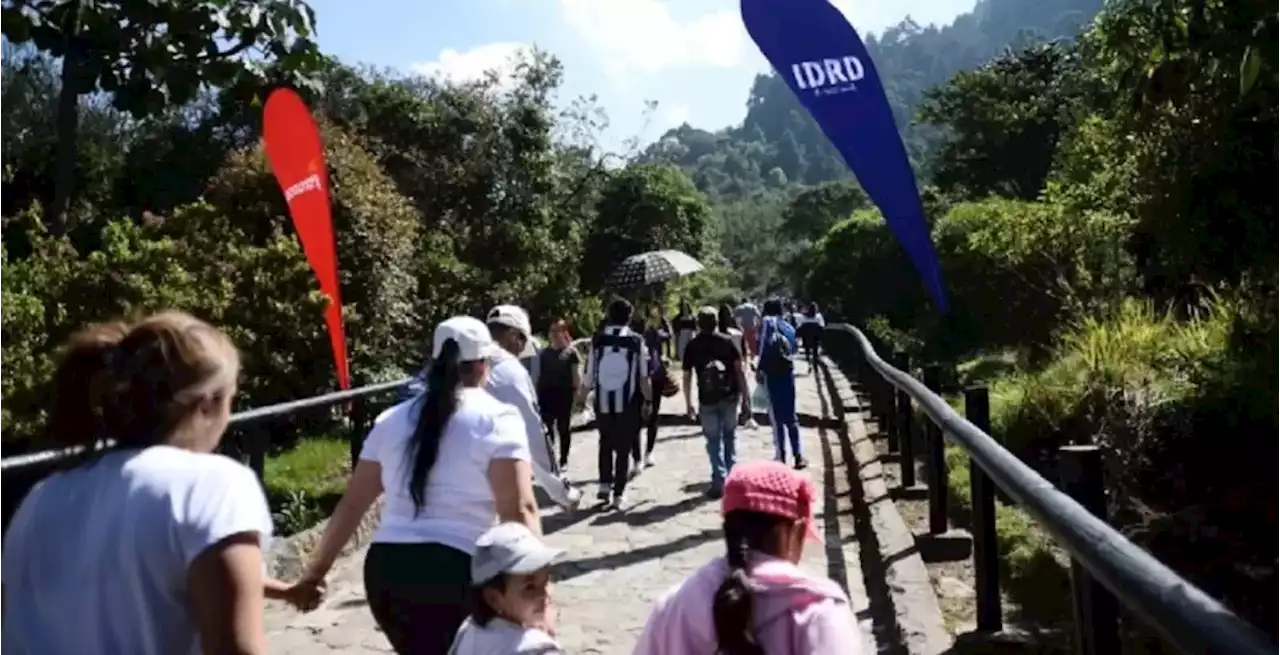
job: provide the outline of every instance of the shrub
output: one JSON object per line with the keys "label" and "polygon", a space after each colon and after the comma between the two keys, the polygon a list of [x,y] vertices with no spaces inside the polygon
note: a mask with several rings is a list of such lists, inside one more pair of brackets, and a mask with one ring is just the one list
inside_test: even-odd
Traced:
{"label": "shrub", "polygon": [[[427,336],[418,314],[419,269],[422,249],[439,245],[438,238],[420,239],[420,221],[410,201],[401,195],[357,137],[325,124],[322,130],[332,189],[333,219],[339,257],[339,277],[354,384],[395,378],[404,368],[418,363]],[[263,238],[264,232],[287,224],[288,210],[260,145],[233,154],[220,172],[211,180],[208,198],[257,238]]]}
{"label": "shrub", "polygon": [[312,292],[314,282],[295,240],[274,230],[257,245],[239,228],[208,204],[194,204],[176,209],[171,217],[144,225],[123,218],[107,222],[100,235],[101,249],[81,257],[66,238],[50,238],[34,213],[27,215],[26,229],[34,254],[18,261],[5,257],[3,275],[4,431],[7,449],[27,449],[40,431],[55,351],[71,333],[88,323],[120,317],[134,317],[162,309],[181,309],[226,329],[242,352],[241,404],[259,404],[311,395],[329,387],[330,373],[313,365],[325,352],[320,316],[323,300]]}

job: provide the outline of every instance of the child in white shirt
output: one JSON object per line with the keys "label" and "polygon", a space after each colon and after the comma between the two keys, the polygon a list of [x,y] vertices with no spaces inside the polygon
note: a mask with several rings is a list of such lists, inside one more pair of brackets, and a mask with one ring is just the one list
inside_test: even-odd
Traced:
{"label": "child in white shirt", "polygon": [[549,583],[551,564],[564,552],[547,545],[525,525],[508,522],[494,527],[479,538],[471,566],[473,595],[471,616],[461,626],[450,651],[450,655],[565,655],[554,636],[554,612]]}

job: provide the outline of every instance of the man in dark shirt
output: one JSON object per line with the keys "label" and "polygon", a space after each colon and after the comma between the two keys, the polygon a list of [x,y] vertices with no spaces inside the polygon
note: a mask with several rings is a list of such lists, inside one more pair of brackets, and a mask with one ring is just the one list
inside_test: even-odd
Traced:
{"label": "man in dark shirt", "polygon": [[[720,497],[726,476],[735,463],[736,449],[735,433],[739,411],[750,412],[748,390],[742,357],[729,336],[718,331],[718,317],[715,307],[702,307],[697,316],[698,332],[686,346],[682,362],[684,373],[684,394],[690,418],[700,421],[706,441],[711,473],[711,486],[708,493],[714,498]],[[697,405],[693,401],[693,377],[697,375]]]}
{"label": "man in dark shirt", "polygon": [[559,444],[559,466],[563,470],[567,465],[571,442],[571,429],[570,422],[575,394],[581,383],[580,358],[576,350],[571,347],[572,339],[568,324],[563,320],[557,320],[552,324],[550,332],[550,345],[539,353],[539,375],[537,383],[538,402],[543,423],[551,439]]}

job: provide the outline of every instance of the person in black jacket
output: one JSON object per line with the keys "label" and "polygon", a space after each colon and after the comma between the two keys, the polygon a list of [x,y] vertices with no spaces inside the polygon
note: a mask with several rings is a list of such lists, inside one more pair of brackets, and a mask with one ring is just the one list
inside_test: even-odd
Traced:
{"label": "person in black jacket", "polygon": [[571,443],[571,428],[570,423],[576,390],[581,386],[580,357],[572,345],[572,336],[568,323],[562,319],[552,323],[549,336],[551,345],[538,352],[539,374],[536,387],[539,408],[544,427],[553,443],[558,443],[559,465],[562,470],[567,466]]}

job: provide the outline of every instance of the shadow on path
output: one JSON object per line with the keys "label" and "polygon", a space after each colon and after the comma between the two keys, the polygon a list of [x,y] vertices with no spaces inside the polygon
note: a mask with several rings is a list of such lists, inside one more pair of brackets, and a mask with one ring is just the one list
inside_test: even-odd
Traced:
{"label": "shadow on path", "polygon": [[690,511],[704,504],[712,502],[710,498],[700,494],[691,496],[675,503],[664,505],[658,505],[639,510],[629,509],[625,512],[618,512],[600,515],[593,521],[591,525],[605,525],[623,523],[633,527],[642,527],[662,522],[677,515]]}
{"label": "shadow on path", "polygon": [[663,557],[678,552],[721,538],[723,534],[718,526],[713,529],[705,529],[670,542],[635,549],[613,554],[579,560],[569,560],[558,563],[553,568],[553,580],[564,581],[583,576],[602,569],[616,569]]}

